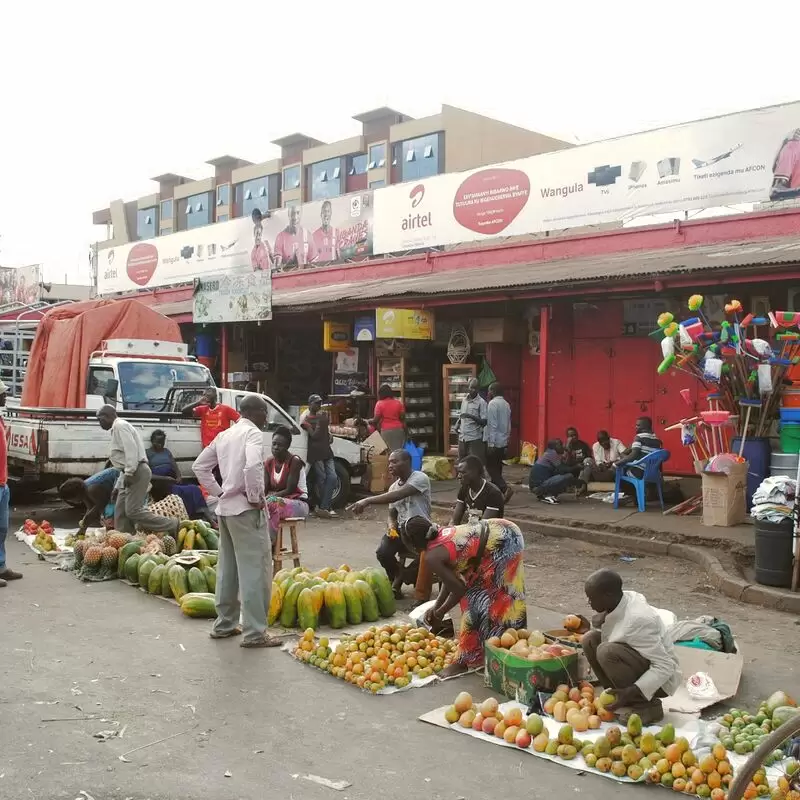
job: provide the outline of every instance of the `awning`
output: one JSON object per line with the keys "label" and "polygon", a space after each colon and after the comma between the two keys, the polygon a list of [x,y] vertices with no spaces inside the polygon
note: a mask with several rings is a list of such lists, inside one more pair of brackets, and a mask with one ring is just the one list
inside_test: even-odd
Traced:
{"label": "awning", "polygon": [[613,281],[673,274],[702,272],[726,268],[771,267],[800,263],[800,237],[779,237],[774,239],[748,240],[739,242],[647,251],[635,251],[605,255],[532,262],[508,266],[500,264],[481,268],[457,270],[405,277],[345,283],[274,292],[273,307],[301,307],[350,301],[402,297],[406,295],[429,295],[459,293],[489,292],[506,288],[539,287]]}

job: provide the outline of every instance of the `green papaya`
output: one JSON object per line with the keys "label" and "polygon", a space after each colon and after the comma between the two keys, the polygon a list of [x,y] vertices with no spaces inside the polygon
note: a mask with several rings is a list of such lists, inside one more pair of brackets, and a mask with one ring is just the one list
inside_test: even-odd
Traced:
{"label": "green papaya", "polygon": [[383,569],[375,568],[366,569],[366,581],[375,594],[378,604],[380,615],[384,617],[390,617],[394,615],[396,611],[396,602],[391,584],[386,573]]}
{"label": "green papaya", "polygon": [[164,565],[164,572],[162,573],[161,596],[167,598],[173,598],[172,590],[170,585],[169,576],[171,565]]}
{"label": "green papaya", "polygon": [[202,569],[203,575],[204,576],[210,593],[214,593],[216,588],[216,572],[213,567],[209,566]]}
{"label": "green papaya", "polygon": [[157,564],[151,572],[148,580],[147,589],[150,594],[161,594],[163,577],[166,572],[166,566],[163,564]]}
{"label": "green papaya", "polygon": [[358,580],[353,585],[359,592],[362,609],[363,619],[369,622],[377,621],[380,615],[377,599],[372,589],[366,581]]}
{"label": "green papaya", "polygon": [[189,592],[187,573],[180,565],[176,564],[169,568],[169,583],[172,591],[172,595],[176,600],[180,601],[183,596]]}
{"label": "green papaya", "polygon": [[128,558],[125,563],[125,578],[131,583],[138,586],[138,568],[140,556],[137,552]]}
{"label": "green papaya", "polygon": [[342,587],[346,605],[346,614],[348,624],[354,625],[362,622],[363,614],[360,595],[358,590],[353,583],[345,582]]}
{"label": "green papaya", "polygon": [[138,569],[138,582],[140,586],[146,590],[148,590],[149,584],[149,578],[151,573],[158,565],[155,559],[149,559],[142,557],[139,562]]}
{"label": "green papaya", "polygon": [[309,628],[316,629],[319,625],[319,616],[315,609],[314,595],[311,588],[303,588],[297,598],[297,611],[299,627],[304,630]]}
{"label": "green papaya", "polygon": [[297,600],[304,587],[301,582],[296,582],[291,584],[288,590],[284,595],[283,602],[279,619],[281,625],[285,628],[290,628],[295,626],[297,622]]}
{"label": "green papaya", "polygon": [[143,544],[141,540],[134,540],[126,544],[119,550],[117,570],[117,577],[121,578],[125,576],[125,565],[129,557],[134,554],[138,554]]}
{"label": "green papaya", "polygon": [[347,622],[347,609],[343,586],[337,582],[331,583],[329,582],[325,588],[324,595],[324,603],[328,613],[329,624],[332,628],[337,629],[344,627]]}
{"label": "green papaya", "polygon": [[187,574],[187,579],[190,593],[208,593],[208,586],[202,571],[197,567],[192,567]]}

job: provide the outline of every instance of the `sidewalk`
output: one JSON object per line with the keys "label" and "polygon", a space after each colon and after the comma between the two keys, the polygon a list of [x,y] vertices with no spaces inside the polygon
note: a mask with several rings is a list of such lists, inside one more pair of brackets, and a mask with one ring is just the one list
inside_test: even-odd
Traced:
{"label": "sidewalk", "polygon": [[[528,490],[526,481],[529,468],[516,465],[504,468],[504,477],[516,492],[506,507],[506,516],[513,520],[519,518],[525,520],[571,527],[582,527],[657,539],[666,542],[693,544],[738,552],[745,548],[754,546],[754,528],[750,523],[732,527],[709,527],[703,525],[701,512],[689,516],[663,515],[657,503],[650,503],[644,514],[629,505],[616,510],[610,504],[586,498],[574,499],[569,495],[562,495],[560,505],[553,506],[541,503]],[[438,507],[455,505],[459,486],[456,480],[432,482],[433,501]]]}

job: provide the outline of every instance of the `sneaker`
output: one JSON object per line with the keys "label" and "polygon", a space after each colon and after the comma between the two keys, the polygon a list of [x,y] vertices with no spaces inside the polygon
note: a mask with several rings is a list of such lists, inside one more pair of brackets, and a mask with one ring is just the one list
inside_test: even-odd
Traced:
{"label": "sneaker", "polygon": [[317,508],[314,512],[314,516],[319,519],[328,519],[330,514],[331,513],[321,508]]}
{"label": "sneaker", "polygon": [[7,581],[3,579],[0,579],[0,588],[8,586],[7,585]]}
{"label": "sneaker", "polygon": [[23,579],[22,573],[19,573],[7,568],[3,569],[5,570],[0,571],[0,579],[7,581]]}
{"label": "sneaker", "polygon": [[326,513],[328,513],[328,517],[332,519],[337,519],[340,517],[339,516],[336,511],[330,510]]}
{"label": "sneaker", "polygon": [[559,500],[554,496],[544,496],[537,498],[542,502],[552,505],[556,505],[559,504]]}

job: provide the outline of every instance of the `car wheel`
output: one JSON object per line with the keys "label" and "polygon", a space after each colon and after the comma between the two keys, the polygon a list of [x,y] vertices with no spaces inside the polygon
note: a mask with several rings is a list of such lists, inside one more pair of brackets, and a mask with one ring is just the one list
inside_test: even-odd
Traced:
{"label": "car wheel", "polygon": [[332,498],[331,506],[335,509],[340,509],[345,507],[349,500],[351,491],[350,474],[345,464],[335,460],[335,465],[337,481]]}

